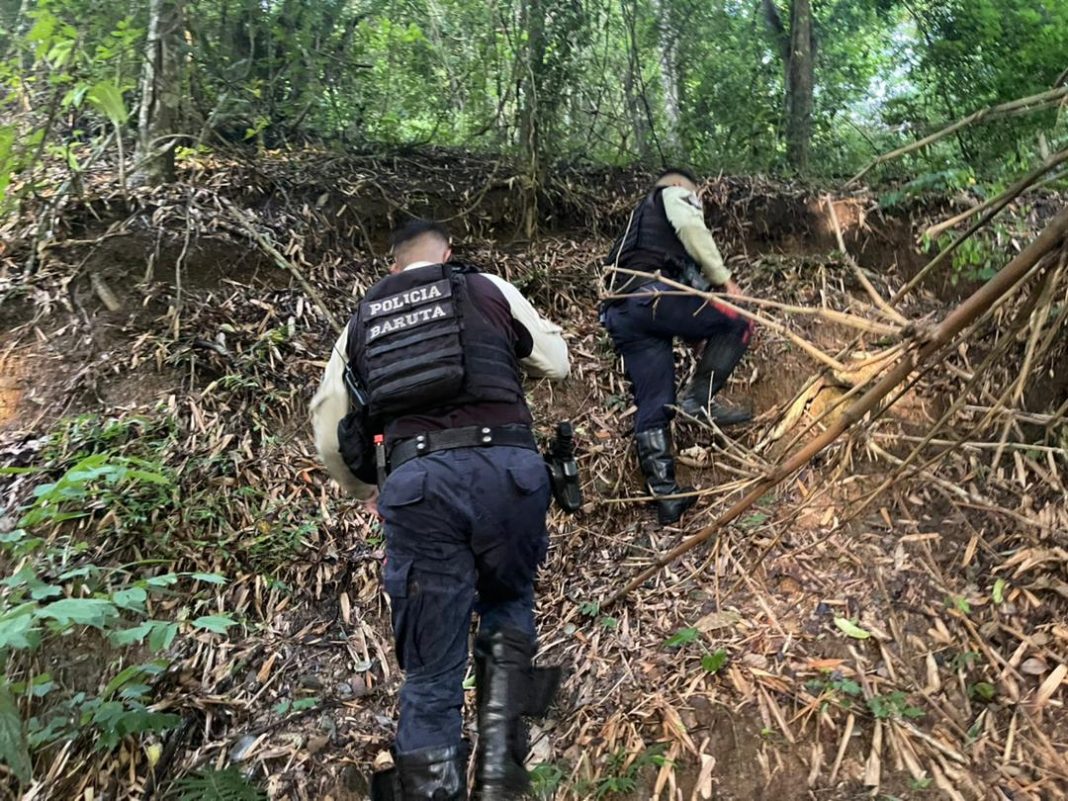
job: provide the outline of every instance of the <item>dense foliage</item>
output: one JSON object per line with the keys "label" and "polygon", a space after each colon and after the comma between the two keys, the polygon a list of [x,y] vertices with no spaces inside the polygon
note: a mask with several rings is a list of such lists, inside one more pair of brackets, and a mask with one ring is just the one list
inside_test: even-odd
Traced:
{"label": "dense foliage", "polygon": [[[536,177],[554,160],[603,164],[658,163],[682,160],[707,170],[797,172],[826,177],[844,175],[882,152],[978,108],[1049,89],[1064,78],[1068,45],[1068,5],[1058,0],[879,0],[871,3],[854,0],[621,0],[515,0],[489,4],[452,0],[281,0],[189,3],[185,0],[1,0],[0,5],[0,108],[0,186],[32,184],[34,166],[49,157],[67,162],[74,180],[87,161],[118,152],[133,175],[151,156],[148,140],[182,155],[228,143],[272,148],[322,142],[347,148],[441,145],[521,155]],[[1052,107],[967,130],[922,154],[924,172],[950,171],[961,182],[1027,166],[1068,141],[1063,111]],[[163,135],[145,133],[155,111],[170,99],[176,110]],[[146,53],[158,60],[155,72],[145,69]],[[170,67],[158,54],[171,52]]]}

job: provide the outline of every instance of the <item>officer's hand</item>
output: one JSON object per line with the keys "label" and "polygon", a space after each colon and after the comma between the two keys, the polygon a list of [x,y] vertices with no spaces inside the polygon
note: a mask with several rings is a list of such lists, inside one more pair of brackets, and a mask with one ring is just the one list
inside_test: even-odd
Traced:
{"label": "officer's hand", "polygon": [[377,489],[375,489],[370,497],[362,501],[364,508],[369,514],[378,519],[382,519],[378,511],[377,506],[377,502],[379,494]]}
{"label": "officer's hand", "polygon": [[381,519],[381,517],[377,509],[377,498],[372,498],[363,502],[366,511],[376,518]]}
{"label": "officer's hand", "polygon": [[743,293],[735,281],[732,279],[723,284],[723,291],[728,295],[737,297],[741,297]]}

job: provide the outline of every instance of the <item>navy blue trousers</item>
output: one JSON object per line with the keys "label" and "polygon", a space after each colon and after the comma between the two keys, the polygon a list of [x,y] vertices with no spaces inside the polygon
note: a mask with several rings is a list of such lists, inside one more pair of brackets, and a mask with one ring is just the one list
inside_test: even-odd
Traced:
{"label": "navy blue trousers", "polygon": [[551,493],[544,459],[534,450],[503,446],[442,451],[410,460],[387,477],[377,505],[386,527],[386,558],[383,580],[391,601],[396,654],[406,678],[401,690],[396,746],[400,753],[461,743],[463,687],[469,652],[469,630],[473,610],[479,613],[480,632],[490,633],[504,627],[526,631],[534,642],[534,577],[546,554],[548,542],[545,520]]}
{"label": "navy blue trousers", "polygon": [[657,291],[672,292],[675,288],[655,281],[633,295],[606,308],[603,314],[603,321],[611,336],[617,352],[623,357],[625,369],[630,380],[637,410],[635,432],[667,426],[674,415],[669,407],[676,403],[673,339],[677,337],[690,343],[721,338],[735,338],[743,347],[748,344],[752,329],[751,323],[732,310],[690,295],[653,295]]}

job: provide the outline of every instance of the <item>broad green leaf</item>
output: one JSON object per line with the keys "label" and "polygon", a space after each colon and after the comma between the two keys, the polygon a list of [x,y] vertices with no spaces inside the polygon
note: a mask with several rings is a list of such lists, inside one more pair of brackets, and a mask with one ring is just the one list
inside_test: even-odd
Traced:
{"label": "broad green leaf", "polygon": [[130,665],[119,673],[109,682],[101,693],[101,698],[107,699],[116,692],[121,687],[134,679],[143,675],[144,671],[141,665]]}
{"label": "broad green leaf", "polygon": [[148,597],[147,590],[137,586],[113,593],[112,600],[116,606],[134,611],[143,611],[145,603]]}
{"label": "broad green leaf", "polygon": [[131,470],[126,474],[131,478],[148,483],[163,485],[169,485],[171,482],[169,478],[159,473],[141,470]]}
{"label": "broad green leaf", "polygon": [[56,685],[52,680],[51,674],[47,673],[43,673],[34,677],[27,686],[27,682],[16,682],[9,685],[12,695],[17,696],[24,694],[28,689],[33,697],[43,697],[49,694]]}
{"label": "broad green leaf", "polygon": [[32,569],[27,564],[14,574],[1,582],[5,586],[16,588],[24,587],[29,590],[31,599],[41,600],[62,595],[62,589],[40,581]]}
{"label": "broad green leaf", "polygon": [[707,653],[702,656],[701,661],[701,665],[704,670],[712,675],[716,673],[728,662],[728,656],[726,650],[720,649],[712,653]]}
{"label": "broad green leaf", "polygon": [[0,759],[8,765],[20,783],[25,784],[31,780],[32,767],[21,716],[6,682],[0,682]]}
{"label": "broad green leaf", "polygon": [[108,637],[109,641],[118,647],[123,647],[143,642],[145,638],[153,632],[154,628],[154,623],[147,621],[136,626],[116,631],[109,632]]}
{"label": "broad green leaf", "polygon": [[105,80],[94,85],[87,94],[87,99],[96,109],[102,113],[115,125],[124,125],[128,120],[128,112],[120,89],[113,81]]}
{"label": "broad green leaf", "polygon": [[178,624],[172,622],[154,621],[152,630],[149,636],[148,643],[150,650],[154,653],[164,650],[170,646],[178,632]]}
{"label": "broad green leaf", "polygon": [[9,648],[19,650],[34,648],[38,643],[40,638],[35,623],[34,613],[37,608],[36,604],[27,603],[0,615],[0,653]]}
{"label": "broad green leaf", "polygon": [[44,618],[52,618],[62,625],[71,623],[101,628],[107,623],[117,617],[117,611],[115,606],[111,601],[99,599],[85,599],[67,598],[47,604],[38,612],[38,616]]}
{"label": "broad green leaf", "polygon": [[700,636],[700,631],[696,628],[688,627],[680,629],[673,635],[665,641],[665,647],[678,647],[695,642]]}
{"label": "broad green leaf", "polygon": [[167,662],[160,660],[128,666],[113,678],[106,686],[102,692],[100,697],[104,699],[108,698],[118,690],[136,679],[140,679],[147,676],[155,676],[167,669]]}
{"label": "broad green leaf", "polygon": [[192,621],[192,624],[197,628],[208,630],[216,633],[225,634],[229,627],[236,625],[236,621],[232,620],[229,616],[214,615],[216,616],[202,616]]}
{"label": "broad green leaf", "polygon": [[197,581],[218,585],[224,585],[228,582],[226,578],[217,574],[203,573],[192,573],[189,577]]}
{"label": "broad green leaf", "polygon": [[835,625],[844,633],[848,636],[857,639],[869,639],[872,634],[846,618],[840,617],[836,617],[834,620]]}

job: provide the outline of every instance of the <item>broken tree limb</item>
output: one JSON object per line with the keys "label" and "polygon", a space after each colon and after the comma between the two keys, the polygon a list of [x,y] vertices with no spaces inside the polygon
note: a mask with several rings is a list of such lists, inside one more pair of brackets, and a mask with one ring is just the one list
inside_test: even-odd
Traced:
{"label": "broken tree limb", "polygon": [[923,236],[931,240],[936,239],[940,234],[973,216],[996,206],[1000,208],[1036,183],[1043,175],[1055,169],[1061,164],[1068,161],[1068,148],[1052,155],[1041,165],[1001,194],[987,200],[982,203],[936,225],[931,226],[924,232]]}
{"label": "broken tree limb", "polygon": [[824,198],[833,224],[839,250],[856,277],[879,311],[899,325],[905,326],[910,323],[906,318],[886,302],[871,283],[861,268],[849,253],[846,247],[834,204],[834,200],[829,195]]}
{"label": "broken tree limb", "polygon": [[1068,98],[1068,87],[1061,86],[1036,95],[1022,98],[979,110],[919,140],[879,156],[871,162],[845,184],[847,187],[854,184],[872,169],[878,165],[923,148],[940,140],[973,123],[996,118],[1030,113],[1052,107],[1063,99]]}
{"label": "broken tree limb", "polygon": [[[687,285],[663,276],[660,272],[651,273],[620,268],[614,268],[617,272],[630,275],[652,278],[676,289],[676,292],[654,292],[649,294],[681,294],[697,296],[709,302],[717,303],[736,312],[740,315],[779,333],[786,337],[817,361],[835,370],[846,371],[846,366],[817,347],[776,321],[738,306],[738,301],[782,308],[791,312],[808,314],[873,333],[890,336],[900,336],[906,330],[828,309],[810,309],[803,307],[792,307],[772,301],[744,296],[730,296],[722,293],[702,292]],[[600,296],[604,299],[632,297],[628,295],[607,294]]]}
{"label": "broken tree limb", "polygon": [[990,208],[963,233],[929,262],[898,291],[890,301],[895,304],[908,294],[928,275],[938,266],[945,262],[952,253],[964,242],[985,226],[989,222],[1017,196],[1025,190],[1030,184],[1024,182],[1030,180],[1032,176],[1028,176],[1013,186],[1015,193],[1011,195],[1007,193],[994,205]]}
{"label": "broken tree limb", "polygon": [[847,430],[875,408],[921,364],[951,342],[956,336],[1020,283],[1041,258],[1063,243],[1068,232],[1068,208],[1060,212],[1034,241],[1003,268],[996,276],[966,299],[944,318],[941,323],[928,330],[914,342],[914,347],[870,389],[850,406],[834,424],[788,459],[775,467],[744,496],[709,525],[684,540],[610,596],[603,606],[609,606],[624,597],[677,558],[710,539],[728,524],[750,508],[771,489],[808,463]]}
{"label": "broken tree limb", "polygon": [[344,329],[333,315],[317,291],[310,283],[296,265],[292,263],[260,232],[250,223],[242,211],[235,206],[228,198],[220,197],[220,201],[226,208],[240,233],[251,239],[274,261],[277,266],[293,275],[333,328],[340,335]]}

